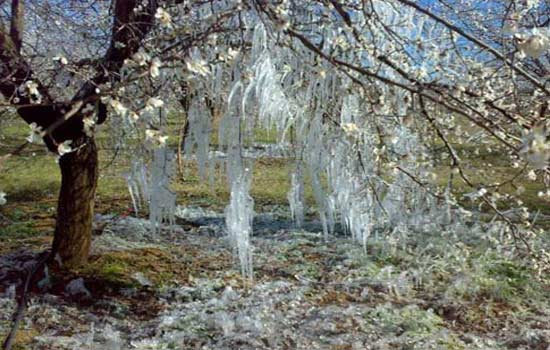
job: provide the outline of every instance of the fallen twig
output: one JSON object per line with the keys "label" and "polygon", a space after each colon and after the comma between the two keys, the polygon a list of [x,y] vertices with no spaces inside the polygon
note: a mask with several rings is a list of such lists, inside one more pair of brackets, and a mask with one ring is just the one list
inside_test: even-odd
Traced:
{"label": "fallen twig", "polygon": [[12,347],[20,324],[23,317],[24,313],[27,303],[27,297],[30,285],[32,280],[35,275],[46,263],[48,261],[51,254],[48,253],[40,260],[33,266],[28,275],[20,298],[14,315],[12,327],[3,344],[3,350],[10,350]]}

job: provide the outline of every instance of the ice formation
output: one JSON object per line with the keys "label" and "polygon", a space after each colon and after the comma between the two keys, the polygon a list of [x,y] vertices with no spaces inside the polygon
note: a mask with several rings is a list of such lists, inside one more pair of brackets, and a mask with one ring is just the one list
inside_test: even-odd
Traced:
{"label": "ice formation", "polygon": [[158,229],[163,221],[167,221],[172,226],[175,222],[174,214],[176,209],[176,195],[170,188],[174,173],[174,153],[166,148],[159,148],[154,151],[150,180],[150,197],[149,208],[151,224],[154,232]]}
{"label": "ice formation", "polygon": [[200,177],[205,178],[209,159],[210,146],[209,146],[211,131],[212,131],[210,110],[206,107],[204,92],[199,89],[195,94],[191,100],[189,108],[187,112],[187,118],[189,125],[189,134],[186,136],[184,148],[186,154],[194,153],[196,156],[198,164]]}
{"label": "ice formation", "polygon": [[176,195],[170,188],[174,173],[174,157],[173,152],[164,147],[153,150],[153,159],[149,170],[141,161],[134,161],[130,171],[125,176],[136,215],[143,206],[147,204],[149,211],[149,218],[151,223],[151,227],[154,233],[158,230],[163,222],[173,225],[175,221],[174,213],[176,209]]}
{"label": "ice formation", "polygon": [[[403,92],[376,85],[370,87],[380,94],[380,105],[375,110],[362,92],[351,92],[351,80],[323,65],[313,68],[301,65],[300,59],[284,50],[278,51],[276,55],[270,50],[270,37],[261,23],[254,30],[248,66],[253,74],[246,80],[236,80],[230,83],[231,90],[228,100],[226,113],[220,125],[220,150],[227,154],[227,172],[232,195],[226,211],[227,229],[239,257],[244,275],[251,273],[251,250],[250,241],[253,202],[249,194],[251,172],[243,151],[250,141],[254,128],[275,129],[277,133],[277,142],[281,145],[289,141],[292,145],[295,165],[290,175],[291,188],[287,195],[292,217],[298,227],[303,225],[305,212],[304,181],[307,170],[325,239],[329,240],[338,220],[346,232],[366,250],[369,236],[380,231],[391,233],[398,226],[421,230],[437,225],[442,215],[435,215],[440,204],[428,195],[410,176],[425,181],[427,170],[421,158],[424,151],[420,141],[412,130],[401,121],[412,112]],[[381,154],[390,159],[391,168],[384,167],[379,160]],[[233,65],[231,76],[240,76],[241,72]],[[374,123],[372,118],[378,115],[388,115],[392,117],[380,118]],[[380,140],[380,130],[390,136]],[[302,79],[306,73],[313,78]],[[218,81],[214,84],[219,87],[223,84]],[[313,72],[322,69],[322,74]]]}
{"label": "ice formation", "polygon": [[304,222],[305,199],[304,196],[304,177],[303,170],[299,163],[298,163],[294,169],[291,174],[291,187],[289,191],[287,196],[289,203],[291,215],[297,227],[300,228],[303,226]]}
{"label": "ice formation", "polygon": [[226,219],[226,228],[232,245],[238,256],[243,276],[253,278],[252,261],[252,248],[250,242],[250,236],[252,232],[253,209],[254,205],[253,199],[249,194],[252,176],[252,161],[243,158],[241,153],[243,138],[241,125],[247,121],[241,103],[243,91],[242,83],[237,80],[228,98],[228,110],[221,122],[219,139],[221,148],[227,153],[227,174],[230,190],[230,201],[225,211]]}
{"label": "ice formation", "polygon": [[[414,98],[406,91],[374,81],[358,88],[353,78],[337,70],[308,50],[293,50],[276,45],[277,38],[269,34],[264,24],[247,16],[248,28],[242,35],[252,43],[251,50],[232,56],[231,60],[217,60],[219,52],[212,53],[193,51],[191,55],[194,60],[218,61],[197,78],[190,78],[189,105],[187,112],[190,131],[185,142],[186,155],[195,154],[202,178],[209,171],[212,178],[215,161],[209,146],[213,117],[223,115],[219,127],[219,159],[224,160],[230,192],[230,200],[225,211],[227,232],[239,258],[243,274],[252,277],[252,249],[250,241],[254,202],[250,195],[252,176],[252,153],[246,149],[254,144],[254,132],[257,128],[276,131],[278,149],[291,149],[294,165],[290,175],[291,188],[287,195],[292,217],[297,227],[304,225],[306,208],[304,179],[309,178],[324,237],[328,241],[338,225],[365,249],[371,236],[385,235],[390,236],[406,230],[426,231],[452,223],[449,194],[434,196],[425,189],[430,186],[429,170],[431,165],[425,156],[427,152],[409,120],[419,113]],[[154,227],[164,219],[172,220],[175,198],[169,187],[171,168],[168,150],[156,151],[148,181],[144,180],[144,167],[134,164],[128,184],[136,212],[143,197],[150,202],[151,221]],[[395,25],[400,35],[418,38],[421,32],[427,37],[440,35],[422,19],[413,20],[413,11],[399,12],[382,2],[374,2],[377,9],[389,24]],[[382,52],[391,51],[386,34],[376,32],[370,40]],[[326,45],[333,45],[341,39],[341,30],[335,27],[325,29]],[[382,65],[376,73],[398,82],[405,79],[393,70]],[[375,63],[374,58],[364,54],[360,60],[367,66]],[[441,207],[448,214],[442,216]],[[406,28],[399,29],[404,21]]]}
{"label": "ice formation", "polygon": [[127,173],[124,174],[125,180],[126,179],[129,192],[132,202],[135,214],[137,215],[140,209],[144,203],[148,205],[149,193],[149,184],[146,166],[142,162],[134,160],[132,163],[131,170]]}

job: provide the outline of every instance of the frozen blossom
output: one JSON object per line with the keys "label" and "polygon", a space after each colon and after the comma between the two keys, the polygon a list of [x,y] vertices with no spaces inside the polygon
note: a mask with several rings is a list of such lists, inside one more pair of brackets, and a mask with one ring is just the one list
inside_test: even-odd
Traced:
{"label": "frozen blossom", "polygon": [[232,61],[236,58],[240,51],[232,48],[229,48],[227,52],[224,52],[220,53],[220,60],[227,62],[231,62]]}
{"label": "frozen blossom", "polygon": [[24,85],[25,91],[28,95],[33,103],[41,103],[42,99],[42,96],[39,91],[38,88],[39,87],[37,83],[31,80],[27,81],[26,81]]}
{"label": "frozen blossom", "polygon": [[487,194],[487,190],[486,189],[482,187],[477,190],[476,191],[465,194],[464,193],[464,197],[469,198],[469,199],[474,201],[479,199],[483,197]]}
{"label": "frozen blossom", "polygon": [[146,66],[148,63],[150,59],[150,55],[145,52],[146,51],[140,50],[132,56],[132,60],[140,66]]}
{"label": "frozen blossom", "polygon": [[151,63],[150,66],[149,71],[152,78],[156,78],[159,77],[160,73],[161,62],[159,58],[154,58]]}
{"label": "frozen blossom", "polygon": [[67,58],[61,55],[60,56],[56,56],[51,59],[55,62],[59,62],[62,65],[67,65],[68,63],[68,62]]}
{"label": "frozen blossom", "polygon": [[57,150],[59,156],[63,156],[65,154],[72,152],[73,149],[71,147],[72,140],[66,140],[58,145]]}
{"label": "frozen blossom", "polygon": [[38,84],[36,82],[32,81],[27,81],[25,84],[25,86],[29,94],[36,96],[40,95],[39,94],[38,88]]}
{"label": "frozen blossom", "polygon": [[119,100],[115,99],[110,99],[109,104],[114,111],[114,112],[120,116],[124,116],[127,114],[128,110]]}
{"label": "frozen blossom", "polygon": [[148,110],[152,110],[156,108],[160,108],[164,106],[164,102],[160,99],[155,97],[150,97],[147,101],[146,103],[146,107],[144,107]]}
{"label": "frozen blossom", "polygon": [[172,27],[171,18],[170,14],[164,9],[160,7],[156,10],[155,17],[164,27],[168,27],[168,28]]}
{"label": "frozen blossom", "polygon": [[342,128],[347,135],[351,137],[356,137],[359,135],[360,131],[356,124],[354,123],[344,123],[343,125],[342,123]]}
{"label": "frozen blossom", "polygon": [[545,127],[541,126],[537,126],[524,137],[522,149],[520,150],[520,154],[522,154],[528,163],[535,169],[544,169],[548,165],[550,158],[550,143],[548,140],[548,133]]}
{"label": "frozen blossom", "polygon": [[163,135],[161,131],[151,129],[147,129],[145,132],[146,139],[145,139],[147,144],[151,146],[153,148],[160,148],[165,146],[167,141],[168,137],[167,135]]}
{"label": "frozen blossom", "polygon": [[29,126],[31,130],[29,136],[27,137],[27,141],[31,143],[39,142],[42,138],[43,134],[43,129],[34,122],[29,125]]}
{"label": "frozen blossom", "polygon": [[544,52],[548,50],[550,42],[547,32],[543,32],[537,28],[534,28],[530,33],[526,34],[516,34],[517,45],[521,52],[527,56],[533,58],[537,58],[543,54]]}
{"label": "frozen blossom", "polygon": [[92,137],[93,135],[95,124],[96,124],[94,119],[92,118],[94,117],[85,117],[83,120],[84,127],[84,131],[85,133],[88,137]]}
{"label": "frozen blossom", "polygon": [[192,60],[187,62],[186,65],[187,69],[191,72],[200,76],[206,76],[211,73],[207,63],[207,62],[201,59],[194,59]]}

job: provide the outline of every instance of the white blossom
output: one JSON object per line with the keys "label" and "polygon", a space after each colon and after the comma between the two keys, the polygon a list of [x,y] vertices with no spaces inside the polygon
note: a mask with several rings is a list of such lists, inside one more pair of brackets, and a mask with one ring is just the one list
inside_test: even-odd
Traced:
{"label": "white blossom", "polygon": [[35,103],[40,103],[42,98],[40,93],[38,90],[38,84],[31,80],[30,80],[25,83],[25,88],[27,92],[31,98],[31,101]]}
{"label": "white blossom", "polygon": [[525,187],[521,185],[516,189],[516,194],[518,195],[522,195],[525,191]]}
{"label": "white blossom", "polygon": [[232,48],[229,48],[227,52],[228,53],[220,53],[220,60],[224,61],[225,62],[230,62],[234,60],[236,58],[240,51]]}
{"label": "white blossom", "polygon": [[57,56],[53,57],[53,60],[60,63],[62,65],[67,65],[68,63],[68,59],[61,55],[59,56]]}
{"label": "white blossom", "polygon": [[529,35],[525,35],[519,34],[516,35],[517,45],[520,51],[524,54],[529,57],[536,58],[542,54],[548,49],[550,42],[547,35],[543,34],[540,30],[535,29]]}
{"label": "white blossom", "polygon": [[458,209],[459,213],[465,216],[466,217],[470,217],[474,214],[472,212],[465,209],[461,207],[458,207]]}
{"label": "white blossom", "polygon": [[199,59],[194,59],[196,60],[188,61],[186,64],[187,69],[191,72],[202,76],[207,76],[210,72],[210,71],[207,64],[205,60]]}
{"label": "white blossom", "polygon": [[146,137],[146,143],[151,146],[155,148],[165,147],[168,136],[162,134],[160,131],[151,129],[147,129],[145,133]]}
{"label": "white blossom", "polygon": [[60,144],[59,144],[57,149],[59,156],[63,156],[64,154],[69,153],[73,150],[72,149],[70,145],[72,141],[71,140],[67,140]]}
{"label": "white blossom", "polygon": [[345,50],[349,47],[349,41],[344,35],[340,35],[334,39],[333,44]]}
{"label": "white blossom", "polygon": [[132,60],[138,64],[139,66],[143,66],[147,65],[149,60],[150,60],[150,56],[145,52],[141,50],[140,50],[132,56]]}
{"label": "white blossom", "polygon": [[163,26],[169,28],[172,26],[171,21],[171,17],[169,13],[162,8],[160,6],[155,13],[155,17],[162,25]]}
{"label": "white blossom", "polygon": [[149,110],[156,108],[159,108],[163,106],[164,104],[164,102],[160,99],[154,97],[150,97],[147,101],[146,105],[146,109],[150,109]]}
{"label": "white blossom", "polygon": [[0,191],[0,205],[5,205],[7,202],[6,197],[6,193],[2,191]]}
{"label": "white blossom", "polygon": [[538,197],[546,199],[550,199],[550,190],[545,190],[547,191],[539,191],[537,195],[538,195]]}
{"label": "white blossom", "polygon": [[160,74],[160,69],[161,63],[160,59],[156,58],[154,58],[151,62],[149,70],[149,72],[152,78],[157,78]]}
{"label": "white blossom", "polygon": [[42,127],[38,126],[37,123],[33,122],[29,126],[31,130],[29,135],[26,139],[28,142],[33,143],[41,140],[43,134],[43,130]]}
{"label": "white blossom", "polygon": [[356,124],[354,123],[343,123],[342,126],[342,128],[347,135],[352,137],[356,137],[359,135],[360,131],[360,130]]}
{"label": "white blossom", "polygon": [[547,139],[548,135],[547,129],[542,126],[536,126],[523,138],[523,145],[520,152],[529,164],[531,166],[535,169],[544,169],[548,165],[550,158],[550,143]]}
{"label": "white blossom", "polygon": [[471,200],[476,200],[482,197],[487,194],[487,190],[486,189],[482,187],[475,191],[470,193],[464,194],[464,197],[468,198]]}
{"label": "white blossom", "polygon": [[91,117],[85,117],[83,120],[85,134],[89,137],[93,136],[93,133],[95,124],[95,120]]}
{"label": "white blossom", "polygon": [[139,119],[139,114],[133,111],[131,112],[130,112],[129,116],[131,120],[135,122],[136,121]]}
{"label": "white blossom", "polygon": [[121,116],[127,115],[126,114],[128,110],[121,102],[115,99],[111,99],[109,102],[110,106],[112,107],[116,114],[117,114]]}

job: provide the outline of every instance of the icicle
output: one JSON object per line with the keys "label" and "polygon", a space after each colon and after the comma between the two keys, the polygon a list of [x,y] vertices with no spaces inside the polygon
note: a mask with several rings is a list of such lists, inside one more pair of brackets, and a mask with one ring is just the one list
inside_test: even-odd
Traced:
{"label": "icicle", "polygon": [[154,151],[150,180],[151,186],[151,191],[149,207],[150,217],[153,232],[154,234],[163,222],[167,221],[171,226],[175,224],[175,219],[174,214],[176,207],[176,195],[170,188],[171,183],[174,173],[175,164],[173,154],[165,148],[159,148]]}
{"label": "icicle", "polygon": [[304,190],[304,177],[303,170],[299,162],[294,169],[291,174],[291,187],[289,191],[287,196],[289,203],[292,218],[294,221],[296,226],[299,228],[303,227],[304,221],[304,211],[305,207]]}
{"label": "icicle", "polygon": [[[253,278],[252,251],[250,241],[250,236],[252,232],[252,224],[254,213],[253,208],[254,204],[253,200],[249,194],[251,179],[251,170],[248,168],[241,167],[230,172],[234,175],[229,179],[231,189],[230,202],[225,211],[226,220],[226,224],[230,240],[238,255],[241,268],[242,275],[249,278]],[[238,166],[239,159],[229,160],[229,164],[233,164]],[[238,157],[234,151],[230,157]]]}
{"label": "icicle", "polygon": [[142,207],[143,203],[147,204],[149,200],[149,187],[147,175],[147,170],[144,164],[138,161],[133,161],[130,172],[124,174],[125,180],[126,178],[128,188],[131,198],[135,214],[137,215],[139,213],[139,209]]}
{"label": "icicle", "polygon": [[210,110],[207,107],[204,102],[204,95],[198,91],[197,94],[191,101],[188,113],[189,133],[186,138],[184,148],[186,153],[191,154],[194,150],[195,152],[199,169],[199,174],[203,180],[206,178],[206,171],[208,167],[210,146],[211,120]]}
{"label": "icicle", "polygon": [[230,201],[225,210],[227,231],[232,245],[238,256],[242,275],[248,278],[253,278],[252,249],[250,242],[250,236],[252,232],[253,211],[254,203],[249,193],[251,184],[252,173],[251,166],[242,156],[242,149],[243,137],[241,133],[241,125],[246,122],[246,116],[242,114],[243,85],[240,81],[235,83],[228,98],[228,110],[221,121],[220,130],[220,147],[227,152],[227,173],[230,190]]}

